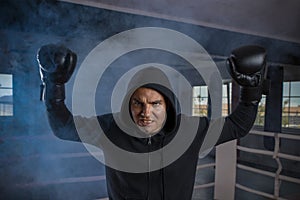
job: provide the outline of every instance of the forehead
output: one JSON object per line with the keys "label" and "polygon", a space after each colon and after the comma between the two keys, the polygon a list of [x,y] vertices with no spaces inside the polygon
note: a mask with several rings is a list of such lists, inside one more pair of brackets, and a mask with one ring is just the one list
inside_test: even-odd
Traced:
{"label": "forehead", "polygon": [[136,90],[135,91],[132,96],[132,98],[144,98],[160,100],[164,100],[164,98],[162,94],[157,91],[153,89],[141,87]]}

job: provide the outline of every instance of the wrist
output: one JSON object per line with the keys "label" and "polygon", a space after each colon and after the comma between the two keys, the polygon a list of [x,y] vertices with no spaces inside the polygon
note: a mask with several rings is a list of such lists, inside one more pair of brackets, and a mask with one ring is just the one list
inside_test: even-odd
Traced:
{"label": "wrist", "polygon": [[262,88],[260,85],[256,87],[250,87],[242,86],[241,88],[240,97],[240,101],[247,104],[252,104],[256,105],[260,102],[262,95]]}
{"label": "wrist", "polygon": [[65,86],[64,84],[49,82],[49,81],[45,83],[44,84],[44,95],[43,97],[44,101],[48,102],[49,103],[54,103],[63,102],[65,99]]}

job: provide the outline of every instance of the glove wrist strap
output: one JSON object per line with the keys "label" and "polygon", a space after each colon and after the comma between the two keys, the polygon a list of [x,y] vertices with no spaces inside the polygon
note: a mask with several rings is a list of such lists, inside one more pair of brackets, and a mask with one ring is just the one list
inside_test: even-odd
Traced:
{"label": "glove wrist strap", "polygon": [[257,86],[259,87],[241,87],[240,101],[246,103],[254,104],[258,104],[261,99],[262,95],[262,90],[261,86]]}
{"label": "glove wrist strap", "polygon": [[59,84],[48,82],[46,84],[44,83],[42,87],[41,85],[41,88],[44,87],[43,91],[42,100],[46,101],[46,103],[56,103],[63,102],[65,99],[65,85],[63,84]]}

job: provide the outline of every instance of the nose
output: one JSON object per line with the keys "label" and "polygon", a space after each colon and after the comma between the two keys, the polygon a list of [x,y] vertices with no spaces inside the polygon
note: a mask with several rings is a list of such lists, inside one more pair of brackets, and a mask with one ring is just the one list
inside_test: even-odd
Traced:
{"label": "nose", "polygon": [[143,117],[150,117],[151,110],[151,106],[149,104],[145,104],[143,107],[141,114]]}

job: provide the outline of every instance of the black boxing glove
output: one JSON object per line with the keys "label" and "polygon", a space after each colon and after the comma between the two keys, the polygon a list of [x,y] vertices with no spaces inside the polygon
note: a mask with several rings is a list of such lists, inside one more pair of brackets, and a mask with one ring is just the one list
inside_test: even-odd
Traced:
{"label": "black boxing glove", "polygon": [[262,96],[264,80],[266,68],[266,51],[263,47],[259,46],[249,45],[251,46],[244,46],[233,50],[230,56],[227,60],[227,68],[232,77],[241,87],[241,91],[240,100],[246,103],[258,104]]}
{"label": "black boxing glove", "polygon": [[61,45],[48,44],[41,47],[38,51],[37,55],[37,59],[39,66],[40,74],[42,82],[41,87],[41,92],[40,99],[49,102],[57,102],[65,100],[65,89],[64,84],[69,80],[73,73],[76,65],[77,59],[77,55],[69,49]]}

